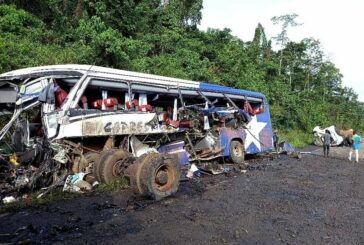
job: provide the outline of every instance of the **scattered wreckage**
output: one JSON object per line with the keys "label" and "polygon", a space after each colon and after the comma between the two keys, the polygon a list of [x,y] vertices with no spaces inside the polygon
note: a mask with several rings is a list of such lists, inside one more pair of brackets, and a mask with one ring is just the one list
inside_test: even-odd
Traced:
{"label": "scattered wreckage", "polygon": [[193,163],[200,164],[215,159],[228,160],[238,164],[243,162],[245,154],[252,154],[270,150],[272,146],[272,134],[269,108],[264,94],[205,83],[86,65],[55,65],[17,70],[0,75],[0,119],[8,121],[0,132],[1,151],[0,160],[1,176],[0,191],[9,185],[19,188],[33,189],[48,186],[58,186],[72,183],[72,177],[66,178],[71,174],[84,173],[75,178],[85,180],[91,184],[95,182],[111,183],[121,176],[126,177],[137,192],[158,199],[171,195],[177,191],[181,174],[181,167]]}
{"label": "scattered wreckage", "polygon": [[321,128],[320,126],[316,126],[313,130],[312,132],[315,138],[314,143],[314,144],[318,146],[322,146],[323,144],[323,134],[324,136],[326,130],[328,130],[331,136],[331,146],[350,145],[351,143],[351,139],[353,135],[353,129],[349,129],[345,130],[342,129],[337,131],[334,125],[331,126],[326,128]]}

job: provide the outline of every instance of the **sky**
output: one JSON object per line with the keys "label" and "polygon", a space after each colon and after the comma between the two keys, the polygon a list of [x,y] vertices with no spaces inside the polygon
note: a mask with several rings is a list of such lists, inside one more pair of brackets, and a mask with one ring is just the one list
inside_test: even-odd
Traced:
{"label": "sky", "polygon": [[208,27],[220,29],[227,28],[231,29],[233,35],[238,37],[244,41],[251,41],[254,35],[254,31],[258,23],[262,24],[269,39],[277,35],[281,31],[280,26],[272,24],[271,17],[294,13],[300,16],[295,20],[304,25],[288,28],[288,35],[289,39],[297,42],[310,37],[319,40],[326,55],[333,62],[343,75],[343,86],[351,87],[358,95],[360,101],[364,102],[364,70],[364,48],[364,0],[253,0],[203,0],[202,20],[199,28],[206,31]]}

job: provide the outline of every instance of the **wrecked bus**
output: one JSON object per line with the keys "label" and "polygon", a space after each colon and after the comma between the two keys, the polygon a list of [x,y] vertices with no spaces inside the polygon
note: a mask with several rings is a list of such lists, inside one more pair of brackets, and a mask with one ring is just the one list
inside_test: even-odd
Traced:
{"label": "wrecked bus", "polygon": [[[168,196],[177,191],[181,174],[181,166],[194,162],[202,164],[213,159],[220,159],[238,164],[243,162],[245,154],[252,154],[270,150],[272,146],[272,134],[269,107],[265,96],[260,93],[205,83],[88,65],[54,65],[16,70],[0,75],[0,116],[8,121],[0,132],[0,141],[8,148],[6,153],[3,148],[0,159],[16,166],[28,166],[33,165],[39,168],[39,163],[43,161],[48,150],[52,151],[52,160],[60,164],[57,169],[67,169],[67,174],[82,172],[102,182],[110,183],[120,176],[126,177],[137,192],[158,199]],[[53,174],[53,178],[63,179],[65,175]]]}

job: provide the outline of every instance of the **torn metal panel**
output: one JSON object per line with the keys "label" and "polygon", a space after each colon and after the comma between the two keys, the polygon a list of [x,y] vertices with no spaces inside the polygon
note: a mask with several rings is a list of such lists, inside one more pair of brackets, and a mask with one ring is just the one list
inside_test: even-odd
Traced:
{"label": "torn metal panel", "polygon": [[231,140],[236,139],[237,139],[242,142],[244,142],[246,134],[246,132],[242,128],[235,130],[237,129],[229,128],[220,128],[219,131],[220,143],[220,147],[224,149],[223,153],[223,156],[229,156],[230,154],[230,144]]}
{"label": "torn metal panel", "polygon": [[208,132],[205,137],[195,144],[195,146],[194,146],[196,151],[201,151],[205,149],[212,150],[216,148],[220,145],[219,139],[216,135],[215,137],[211,132]]}
{"label": "torn metal panel", "polygon": [[5,135],[9,130],[15,121],[16,120],[17,120],[20,115],[20,114],[22,111],[20,108],[19,110],[15,110],[13,115],[9,122],[1,129],[0,134],[0,140],[2,140]]}
{"label": "torn metal panel", "polygon": [[185,165],[189,163],[189,155],[185,149],[184,150],[184,145],[185,145],[184,141],[175,141],[161,146],[158,148],[158,152],[162,154],[173,154],[177,157],[178,161],[181,165]]}
{"label": "torn metal panel", "polygon": [[154,148],[153,148],[146,144],[144,144],[134,136],[133,135],[130,139],[130,141],[132,152],[135,157],[139,157],[144,154],[151,153],[151,152],[158,153],[158,151]]}

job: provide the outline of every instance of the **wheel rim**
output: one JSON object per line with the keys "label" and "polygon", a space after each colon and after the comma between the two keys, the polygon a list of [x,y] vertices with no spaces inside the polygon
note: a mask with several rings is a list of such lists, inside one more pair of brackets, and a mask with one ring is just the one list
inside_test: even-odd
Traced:
{"label": "wheel rim", "polygon": [[116,161],[112,169],[112,172],[113,176],[117,177],[118,176],[123,176],[125,171],[127,168],[128,167],[126,163],[127,161],[127,159],[123,159]]}
{"label": "wheel rim", "polygon": [[241,147],[240,147],[237,145],[233,147],[233,154],[237,157],[241,157],[242,155],[242,151]]}
{"label": "wheel rim", "polygon": [[158,191],[164,192],[171,188],[172,185],[174,180],[174,175],[173,170],[170,166],[166,165],[162,165],[157,169],[155,173],[154,184]]}

